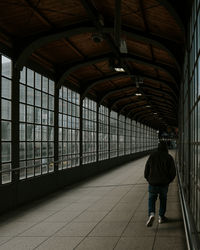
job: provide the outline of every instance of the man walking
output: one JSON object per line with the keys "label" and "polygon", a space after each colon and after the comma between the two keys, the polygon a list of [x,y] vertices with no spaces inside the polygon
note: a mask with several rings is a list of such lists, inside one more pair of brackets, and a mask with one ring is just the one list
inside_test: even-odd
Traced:
{"label": "man walking", "polygon": [[149,217],[147,222],[146,225],[148,227],[152,226],[154,221],[155,215],[155,206],[158,194],[159,194],[160,204],[158,223],[162,223],[166,220],[165,213],[166,211],[167,195],[169,183],[173,181],[176,175],[176,171],[174,161],[172,157],[168,152],[167,146],[165,142],[161,141],[158,146],[158,151],[152,154],[151,154],[146,163],[145,167],[144,176],[148,182],[149,184],[148,190],[149,192],[148,209],[148,213]]}

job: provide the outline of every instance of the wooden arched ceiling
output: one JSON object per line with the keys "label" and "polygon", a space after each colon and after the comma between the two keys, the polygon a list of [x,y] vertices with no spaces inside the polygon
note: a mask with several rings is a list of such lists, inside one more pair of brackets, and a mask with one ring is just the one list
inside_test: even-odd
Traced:
{"label": "wooden arched ceiling", "polygon": [[[14,0],[10,1],[2,0],[0,4],[0,50],[11,56],[15,61],[14,68],[21,70],[24,65],[35,67],[55,78],[57,90],[63,85],[72,87],[80,93],[82,98],[89,96],[98,102],[123,114],[157,128],[169,125],[177,127],[177,115],[182,65],[185,45],[185,29],[189,15],[190,1],[156,0],[62,0]],[[117,60],[126,72],[116,73],[110,63]],[[124,41],[127,51],[121,51],[120,46],[120,41]],[[134,95],[138,92],[142,93],[141,97]]]}

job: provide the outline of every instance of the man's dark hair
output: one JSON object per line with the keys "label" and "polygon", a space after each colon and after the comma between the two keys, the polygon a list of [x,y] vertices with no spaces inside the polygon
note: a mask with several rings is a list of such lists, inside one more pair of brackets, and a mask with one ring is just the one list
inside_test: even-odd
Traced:
{"label": "man's dark hair", "polygon": [[158,151],[167,152],[168,152],[168,148],[166,142],[162,141],[160,141],[158,145]]}

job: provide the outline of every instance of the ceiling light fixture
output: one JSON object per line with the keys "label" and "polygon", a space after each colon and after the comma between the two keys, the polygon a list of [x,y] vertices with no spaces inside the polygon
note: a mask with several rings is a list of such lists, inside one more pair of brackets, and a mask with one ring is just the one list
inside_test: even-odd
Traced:
{"label": "ceiling light fixture", "polygon": [[149,108],[152,106],[148,105],[145,107]]}
{"label": "ceiling light fixture", "polygon": [[115,58],[110,58],[109,60],[109,64],[111,69],[116,71],[117,72],[125,72],[125,69],[124,69],[122,64],[121,61]]}
{"label": "ceiling light fixture", "polygon": [[120,67],[114,66],[114,70],[117,72],[125,72],[124,68]]}
{"label": "ceiling light fixture", "polygon": [[142,94],[141,93],[137,93],[134,95],[138,96],[142,96]]}

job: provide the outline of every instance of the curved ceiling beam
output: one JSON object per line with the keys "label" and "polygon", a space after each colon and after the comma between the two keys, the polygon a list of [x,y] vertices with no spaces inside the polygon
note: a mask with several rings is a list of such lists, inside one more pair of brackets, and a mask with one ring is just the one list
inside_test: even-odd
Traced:
{"label": "curved ceiling beam", "polygon": [[[87,61],[76,64],[75,64],[66,70],[64,74],[63,74],[58,82],[57,87],[58,88],[61,86],[69,74],[75,70],[81,67],[96,63],[102,61],[107,60],[110,58],[110,54],[100,57],[96,57]],[[86,87],[82,95],[83,100],[84,98],[87,94],[91,88],[104,81],[109,80],[116,79],[122,77],[131,77],[127,74],[116,74],[118,75],[109,76],[102,79],[96,80],[94,80],[90,83],[86,84]],[[161,81],[155,78],[147,76],[142,75],[143,78],[147,80],[154,81],[167,87],[172,90],[173,94],[177,101],[177,94],[176,94],[174,89],[169,85],[170,83],[163,81]],[[100,103],[100,105],[103,101],[107,96],[105,96],[105,97]]]}
{"label": "curved ceiling beam", "polygon": [[66,80],[66,79],[69,75],[69,74],[78,69],[82,67],[87,66],[100,62],[104,61],[109,60],[110,56],[110,54],[105,55],[92,58],[88,60],[83,61],[78,63],[74,63],[74,65],[70,66],[62,75],[58,81],[57,86],[56,84],[56,88],[60,88],[64,83]]}
{"label": "curved ceiling beam", "polygon": [[[82,86],[82,89],[84,89],[81,94],[81,99],[83,100],[86,96],[91,88],[97,85],[98,84],[103,82],[121,78],[128,77],[130,78],[131,77],[122,73],[117,73],[119,74],[115,74],[110,76],[103,77],[89,82],[83,83],[81,84],[85,86]],[[129,86],[129,90],[131,87],[134,88],[132,87],[134,86]]]}
{"label": "curved ceiling beam", "polygon": [[161,64],[155,63],[154,63],[145,59],[142,58],[142,59],[138,57],[131,55],[123,55],[122,58],[126,60],[130,61],[144,65],[152,67],[155,69],[161,70],[168,74],[172,80],[176,83],[176,84],[178,88],[178,84],[176,80],[169,70],[164,67],[167,67]]}
{"label": "curved ceiling beam", "polygon": [[[121,109],[118,110],[118,113],[120,113],[125,109],[128,107],[129,107],[136,103],[142,102],[145,100],[139,100],[141,101],[137,101],[133,102],[135,101],[129,102],[129,103],[124,105]],[[170,106],[172,108],[173,107],[171,103],[167,103],[169,107],[166,109],[170,110],[169,109]],[[145,104],[148,105],[148,104],[149,103]]]}
{"label": "curved ceiling beam", "polygon": [[[135,96],[135,94],[134,94],[121,98],[119,98],[111,104],[111,109],[118,103],[122,101],[124,101]],[[175,102],[172,98],[171,100],[171,95],[170,94],[158,89],[156,89],[156,92],[166,95],[169,97],[170,97],[170,101],[169,99],[167,100],[171,103],[172,101],[175,106],[176,104]],[[160,96],[153,94],[150,95],[153,96],[158,98],[162,98]],[[151,90],[150,86],[148,89]],[[146,94],[144,95],[148,96],[148,94]]]}
{"label": "curved ceiling beam", "polygon": [[[125,105],[117,111],[119,114],[125,109],[128,107],[132,106],[134,103],[134,105],[138,103],[145,102],[147,101],[143,100],[139,100],[138,102],[138,100],[134,102],[129,102],[129,103]],[[146,103],[146,105],[147,105],[147,104]]]}
{"label": "curved ceiling beam", "polygon": [[[132,117],[131,115],[131,118],[134,119],[138,120],[140,117],[145,116],[149,116],[153,117],[152,116],[155,118],[153,119],[159,119],[157,118],[165,120],[167,119],[170,120],[176,120],[176,117],[172,117],[171,114],[166,114],[166,112],[163,116],[163,112],[161,117],[160,114],[161,113],[158,113],[154,116],[153,116],[153,111],[151,114],[150,112],[148,113],[144,111],[142,113],[141,111],[139,115],[139,113],[135,115],[135,113]],[[134,110],[131,111],[134,112]]]}
{"label": "curved ceiling beam", "polygon": [[[101,98],[100,96],[99,105],[101,105],[106,98],[110,95],[114,93],[116,93],[123,90],[127,90],[131,88],[131,86],[129,87],[130,86],[126,87],[123,89],[118,89],[107,92],[103,95],[102,96]],[[173,95],[174,95],[176,100],[177,100],[177,96],[173,90],[172,91]],[[95,82],[94,82],[92,87],[96,85]],[[90,88],[88,88],[88,91],[87,92],[88,92]],[[132,88],[134,87],[136,86],[132,86]],[[149,77],[146,78],[150,79]],[[162,85],[162,82],[158,82],[161,83]],[[85,94],[86,95],[87,93],[85,93]],[[127,76],[128,78],[128,75]],[[151,79],[152,81],[152,78]]]}
{"label": "curved ceiling beam", "polygon": [[[152,45],[157,47],[161,49],[166,51],[173,59],[178,70],[179,74],[181,74],[181,68],[180,63],[179,63],[175,53],[173,53],[171,47],[175,46],[172,43],[170,47],[169,45],[169,41],[166,40],[160,37],[155,36],[155,35],[143,33],[143,32],[130,28],[131,27],[122,26],[121,29],[122,34],[126,35],[128,37],[133,39],[137,41],[144,42],[148,44],[152,44]],[[107,33],[112,34],[113,32],[113,27],[106,27],[102,30]]]}
{"label": "curved ceiling beam", "polygon": [[[140,105],[140,107],[142,107],[146,108],[146,112],[153,111],[151,112],[161,113],[160,110],[161,109],[156,109],[153,107],[149,108],[145,107],[149,104],[148,103],[146,104]],[[133,107],[131,109],[131,111],[134,107],[133,105],[136,103],[133,102],[131,103],[130,103],[124,106],[119,110],[117,111],[118,113],[122,112],[125,108],[129,107]],[[170,104],[171,108],[167,108],[167,112],[169,110],[173,111],[172,109],[173,105],[172,107]],[[163,108],[162,111],[163,109],[162,114],[164,111],[164,114],[166,114],[166,110],[165,112]],[[126,112],[128,112],[128,115],[130,110]],[[172,115],[171,111],[170,114]],[[138,107],[138,106],[136,107],[137,109]]]}
{"label": "curved ceiling beam", "polygon": [[[139,116],[144,113],[145,113],[146,115],[147,111],[146,109],[137,111],[136,112],[132,109],[128,112],[127,116],[128,116],[134,119],[135,119]],[[134,112],[135,113],[131,116],[130,115]],[[156,112],[159,117],[159,111],[158,113]],[[150,115],[150,111],[149,109],[149,113]]]}
{"label": "curved ceiling beam", "polygon": [[[133,118],[135,117],[135,115],[144,113],[145,112],[147,111],[145,110],[138,110],[140,111],[136,111],[133,116],[130,117]],[[127,116],[130,116],[131,113],[134,112],[132,109],[127,113]]]}
{"label": "curved ceiling beam", "polygon": [[[25,46],[24,47],[18,57],[16,61],[15,66],[21,70],[26,63],[28,59],[34,51],[35,51],[44,45],[63,38],[68,38],[75,35],[91,32],[91,33],[96,32],[96,27],[92,26],[87,23],[83,22],[85,23],[81,23],[74,25],[65,27],[61,30],[57,31],[49,32],[44,35],[43,33],[34,37],[26,38],[27,42],[29,39],[29,44]],[[137,40],[150,43],[163,49],[169,53],[173,58],[176,62],[177,65],[179,65],[175,57],[170,48],[166,45],[159,41],[161,39],[158,37],[154,36],[150,36],[146,34],[138,34],[137,35],[138,31],[127,31],[122,28],[122,32],[128,36],[129,36]],[[102,32],[107,33],[113,32],[113,28],[109,27],[109,28],[104,27],[102,31]],[[180,66],[177,67],[180,68]],[[167,45],[167,40],[166,43]]]}
{"label": "curved ceiling beam", "polygon": [[[103,61],[109,60],[111,58],[111,54],[108,54],[98,57],[91,58],[82,62],[76,63],[72,66],[69,67],[62,75],[58,81],[57,86],[57,88],[60,88],[61,85],[63,85],[70,73],[79,68],[97,63]],[[135,59],[135,57],[131,56],[123,56],[123,58],[136,61],[141,64],[147,65],[153,67],[158,68],[164,71],[170,75],[173,79],[176,83],[176,81],[173,77],[169,71],[162,67],[158,64],[154,63],[150,63],[149,61],[141,59]],[[97,84],[99,83],[97,82],[95,83],[94,83],[89,86],[89,84],[87,84],[88,86],[84,93],[85,97],[86,96],[88,91]],[[127,77],[130,77],[128,74]],[[126,74],[123,75],[126,76]],[[168,87],[170,86],[168,85],[167,85]],[[99,57],[99,61],[98,59]]]}
{"label": "curved ceiling beam", "polygon": [[[175,105],[177,105],[177,101],[176,103],[175,101],[171,94],[173,93],[166,91],[165,91],[161,89],[151,87],[146,85],[142,85],[142,89],[146,92],[146,90],[149,91],[152,91],[158,93],[163,94],[163,99],[166,95],[167,96],[169,97],[171,101],[173,101]],[[155,94],[156,93],[152,93],[150,92],[150,94],[154,96]]]}
{"label": "curved ceiling beam", "polygon": [[[127,116],[132,118],[135,119],[139,118],[137,117],[144,113],[146,114],[148,111],[148,115],[151,111],[153,114],[153,112],[157,113],[157,115],[164,112],[165,115],[166,114],[166,110],[165,113],[162,109],[162,112],[161,110],[155,111],[153,111],[150,109],[147,110],[142,104],[141,106],[137,106],[136,108],[145,108],[145,109],[136,110],[134,109],[133,108],[128,111]],[[134,112],[134,113],[132,116],[131,114]],[[171,115],[172,115],[172,113],[168,113]]]}
{"label": "curved ceiling beam", "polygon": [[[157,120],[164,123],[168,123],[167,122],[165,118],[164,119],[160,117],[158,118],[154,117],[153,118],[151,114],[151,117],[149,114],[146,114],[142,115],[136,119],[139,121],[143,120],[141,119],[146,119],[148,116],[148,118],[153,120]],[[170,117],[168,117],[168,120],[174,120],[175,122],[175,119],[170,119]]]}
{"label": "curved ceiling beam", "polygon": [[21,70],[24,65],[33,52],[35,51],[46,44],[60,39],[69,37],[80,34],[90,32],[95,32],[96,30],[97,29],[93,26],[80,26],[80,24],[76,26],[69,26],[65,28],[65,30],[53,32],[51,32],[48,34],[44,36],[38,38],[38,36],[33,42],[33,40],[25,47],[18,57],[15,64],[15,67]]}

